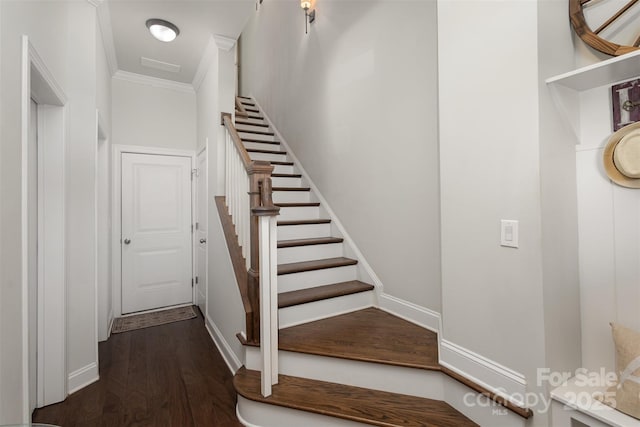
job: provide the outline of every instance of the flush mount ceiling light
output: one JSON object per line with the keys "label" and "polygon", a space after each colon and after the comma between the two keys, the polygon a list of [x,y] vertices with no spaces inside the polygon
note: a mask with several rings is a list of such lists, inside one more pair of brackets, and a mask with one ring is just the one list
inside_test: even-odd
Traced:
{"label": "flush mount ceiling light", "polygon": [[146,21],[146,25],[152,35],[158,40],[164,42],[171,42],[178,36],[180,32],[177,26],[172,23],[165,20],[159,19],[150,19]]}

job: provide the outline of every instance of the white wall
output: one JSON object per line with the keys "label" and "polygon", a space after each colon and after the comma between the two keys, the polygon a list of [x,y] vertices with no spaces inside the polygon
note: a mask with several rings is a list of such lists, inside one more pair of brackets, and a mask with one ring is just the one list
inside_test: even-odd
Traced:
{"label": "white wall", "polygon": [[[440,154],[442,210],[443,337],[520,372],[539,363],[544,346],[542,335],[540,177],[538,158],[538,112],[537,15],[535,2],[454,2],[440,1],[438,5],[440,100]],[[519,220],[520,249],[500,247],[500,219]],[[469,40],[473,33],[473,44],[489,48],[469,49]],[[518,37],[505,37],[505,34],[518,34]]]}
{"label": "white wall", "polygon": [[[501,365],[520,375],[525,391],[544,394],[546,383],[538,383],[537,368],[572,371],[578,367],[580,356],[579,298],[577,266],[576,187],[572,140],[544,82],[547,77],[573,69],[571,34],[566,14],[567,2],[530,1],[508,2],[478,1],[438,1],[440,147],[442,240],[443,338],[488,360],[466,372],[477,378],[498,378]],[[500,219],[519,220],[519,249],[500,247]],[[546,414],[536,413],[530,424],[545,426],[549,421]],[[483,48],[470,48],[469,40]]]}
{"label": "white wall", "polygon": [[96,34],[95,9],[87,2],[1,1],[1,45],[0,53],[2,66],[0,88],[2,94],[1,129],[3,143],[0,149],[1,168],[0,191],[2,195],[0,256],[1,274],[0,340],[3,344],[0,371],[0,387],[3,391],[0,406],[0,423],[19,423],[26,421],[23,406],[22,362],[27,358],[22,352],[21,329],[17,325],[22,317],[21,292],[21,269],[20,210],[21,202],[20,99],[21,81],[20,72],[22,35],[26,34],[68,97],[66,170],[67,256],[67,370],[71,374],[85,368],[97,375],[95,304],[95,250],[94,231],[95,223],[94,197],[96,114]]}
{"label": "white wall", "polygon": [[100,25],[96,29],[96,47],[97,75],[96,79],[98,111],[100,115],[101,124],[104,139],[98,142],[98,181],[97,185],[98,199],[98,257],[97,261],[98,291],[98,335],[100,342],[108,338],[110,322],[113,317],[111,261],[111,225],[112,221],[111,196],[111,147],[112,85],[111,71],[107,58],[103,36]]}
{"label": "white wall", "polygon": [[243,32],[241,40],[241,85],[244,95],[254,95],[273,121],[384,285],[385,293],[440,312],[439,185],[437,127],[437,62],[436,2],[424,1],[317,1],[317,18],[305,36],[303,12],[297,1],[263,2]]}
{"label": "white wall", "polygon": [[115,77],[112,82],[112,144],[129,145],[191,150],[196,150],[196,105],[195,92],[191,91],[176,90],[122,79]]}
{"label": "white wall", "polygon": [[242,360],[243,348],[235,336],[238,332],[245,331],[244,310],[232,266],[214,198],[215,195],[224,195],[224,129],[220,124],[220,112],[234,112],[233,61],[235,51],[219,49],[212,40],[203,60],[209,67],[197,90],[197,113],[198,147],[207,146],[208,176],[208,244],[208,297],[205,314],[209,325],[215,325],[216,331],[211,331],[222,335],[215,338],[218,346],[228,346],[226,351],[230,351],[234,356],[223,353],[228,358]]}

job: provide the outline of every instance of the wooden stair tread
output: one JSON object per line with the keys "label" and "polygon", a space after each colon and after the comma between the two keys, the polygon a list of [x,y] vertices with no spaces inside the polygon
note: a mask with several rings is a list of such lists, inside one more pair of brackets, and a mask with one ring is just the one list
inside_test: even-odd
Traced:
{"label": "wooden stair tread", "polygon": [[286,248],[303,246],[307,246],[327,244],[338,243],[342,243],[344,239],[336,237],[321,237],[317,238],[296,239],[286,240],[282,240],[277,242],[277,248]]}
{"label": "wooden stair tread", "polygon": [[306,220],[292,220],[278,221],[277,224],[279,226],[289,226],[306,225],[327,224],[331,223],[331,219],[310,219]]}
{"label": "wooden stair tread", "polygon": [[295,164],[292,162],[287,162],[273,161],[269,161],[270,164],[275,165],[293,166]]}
{"label": "wooden stair tread", "polygon": [[241,141],[244,142],[262,143],[267,144],[276,145],[280,145],[280,142],[278,141],[267,141],[259,139],[249,138],[241,138]]}
{"label": "wooden stair tread", "polygon": [[271,396],[264,398],[260,391],[260,373],[242,367],[234,377],[234,386],[239,394],[249,400],[335,417],[378,426],[389,427],[401,426],[408,427],[471,427],[477,425],[446,403],[441,401],[326,382],[283,375],[279,375],[279,384],[273,387]]}
{"label": "wooden stair tread", "polygon": [[354,265],[359,261],[353,259],[342,257],[335,257],[337,258],[332,258],[283,264],[278,264],[278,275],[284,275],[302,272],[319,270],[340,267]]}
{"label": "wooden stair tread", "polygon": [[374,286],[355,280],[352,281],[344,282],[293,291],[280,293],[278,296],[278,308],[283,308],[347,295],[374,290]]}
{"label": "wooden stair tread", "polygon": [[264,135],[269,136],[273,136],[276,135],[272,132],[268,131],[254,130],[240,129],[236,129],[238,133],[246,133]]}
{"label": "wooden stair tread", "polygon": [[261,127],[269,127],[269,124],[259,123],[248,122],[240,120],[236,120],[235,123],[237,125],[245,125]]}
{"label": "wooden stair tread", "polygon": [[242,96],[238,95],[235,97],[242,99],[248,100],[252,100],[252,98],[250,97]]}
{"label": "wooden stair tread", "polygon": [[288,192],[297,191],[308,192],[310,191],[310,187],[273,187],[272,189],[273,191]]}
{"label": "wooden stair tread", "polygon": [[274,203],[275,206],[282,207],[315,207],[320,206],[320,202],[293,202],[291,203]]}
{"label": "wooden stair tread", "polygon": [[272,173],[271,177],[286,178],[300,178],[303,176],[300,174],[288,174]]}
{"label": "wooden stair tread", "polygon": [[[245,108],[246,111],[249,112],[259,113],[260,111],[258,109],[252,108]],[[248,104],[242,103],[244,104],[242,105],[250,105]]]}
{"label": "wooden stair tread", "polygon": [[287,153],[286,151],[282,151],[270,150],[263,149],[247,148],[246,151],[252,153],[258,153],[271,154],[282,155],[286,155]]}
{"label": "wooden stair tread", "polygon": [[369,362],[431,370],[439,370],[437,335],[433,332],[373,307],[362,310],[280,330],[279,337],[279,348],[283,350]]}

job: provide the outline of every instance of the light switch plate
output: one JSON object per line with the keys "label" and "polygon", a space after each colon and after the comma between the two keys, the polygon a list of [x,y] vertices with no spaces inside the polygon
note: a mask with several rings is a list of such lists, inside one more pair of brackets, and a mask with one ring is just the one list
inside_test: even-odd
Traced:
{"label": "light switch plate", "polygon": [[501,232],[500,245],[506,247],[519,248],[518,229],[518,220],[501,220]]}

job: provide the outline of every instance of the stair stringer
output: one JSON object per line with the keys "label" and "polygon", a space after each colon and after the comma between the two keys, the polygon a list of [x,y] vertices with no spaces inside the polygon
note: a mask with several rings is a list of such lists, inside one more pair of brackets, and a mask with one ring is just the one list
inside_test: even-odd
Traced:
{"label": "stair stringer", "polygon": [[252,100],[260,111],[266,123],[275,135],[275,139],[279,141],[298,171],[302,176],[305,186],[310,187],[313,196],[320,204],[321,212],[331,219],[331,225],[332,235],[336,237],[342,237],[345,252],[344,256],[358,260],[357,266],[359,279],[366,283],[371,283],[374,287],[374,306],[439,334],[441,330],[441,314],[436,312],[390,295],[384,292],[384,285],[344,227],[330,205],[310,177],[284,137],[278,130],[266,112],[255,97],[250,94]]}

